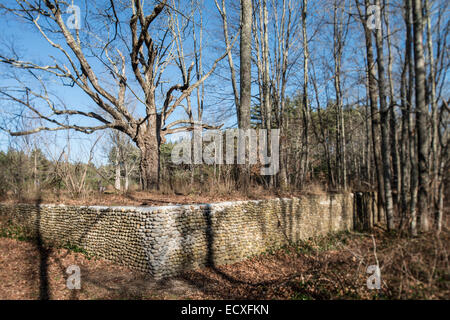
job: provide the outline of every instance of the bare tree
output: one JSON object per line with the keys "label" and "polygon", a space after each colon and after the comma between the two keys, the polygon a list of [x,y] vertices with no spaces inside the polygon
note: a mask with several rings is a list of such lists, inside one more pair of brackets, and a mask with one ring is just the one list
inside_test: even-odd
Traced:
{"label": "bare tree", "polygon": [[[236,75],[236,71],[231,50],[227,53],[228,60],[228,64],[230,69],[232,89],[233,89],[233,95],[235,103],[237,117],[239,117],[239,107],[240,103],[239,96],[239,90],[237,84]],[[230,47],[230,41],[229,24],[225,0],[222,0],[221,4],[218,3],[218,0],[214,0],[217,8],[219,12],[222,19],[224,38],[225,43],[226,47]],[[239,118],[238,123],[239,125]]]}
{"label": "bare tree", "polygon": [[424,22],[422,12],[422,0],[412,0],[412,4],[414,37],[414,63],[415,71],[416,125],[418,144],[418,166],[419,170],[418,179],[418,220],[421,230],[427,231],[429,227],[428,217],[429,163],[428,159],[429,145],[427,125],[428,109],[426,103],[426,90],[425,79],[426,75],[423,42],[423,30]]}
{"label": "bare tree", "polygon": [[390,8],[389,0],[383,0],[384,11],[383,9],[386,31],[386,41],[388,53],[388,63],[387,74],[389,93],[389,122],[391,151],[392,167],[392,187],[395,192],[393,192],[393,201],[395,206],[397,206],[399,201],[400,177],[399,156],[398,152],[395,108],[396,104],[394,92],[394,88],[393,69],[394,59],[392,47],[390,20],[389,12]]}
{"label": "bare tree", "polygon": [[337,110],[336,115],[336,123],[337,133],[336,137],[337,151],[336,150],[338,180],[342,188],[345,190],[347,189],[347,176],[346,153],[346,148],[345,127],[343,107],[343,97],[341,79],[341,75],[342,57],[345,44],[349,21],[345,21],[345,10],[346,1],[340,1],[338,6],[338,1],[334,1],[333,20],[333,47],[334,69],[334,83],[336,98],[336,106]]}
{"label": "bare tree", "polygon": [[130,177],[137,168],[138,164],[139,156],[137,148],[133,144],[129,137],[119,131],[115,130],[110,132],[108,139],[108,146],[105,151],[109,153],[109,161],[114,165],[114,186],[116,190],[120,191],[122,190],[126,192],[129,190],[130,182]]}
{"label": "bare tree", "polygon": [[304,151],[302,154],[302,162],[301,166],[302,174],[302,181],[304,181],[306,177],[307,170],[309,162],[309,134],[310,110],[308,98],[308,84],[309,80],[308,76],[309,58],[309,53],[307,31],[307,10],[308,2],[307,0],[303,0],[301,9],[302,15],[302,28],[303,50],[304,59],[303,60],[303,100],[302,107],[303,115],[304,123],[303,121],[304,131]]}
{"label": "bare tree", "polygon": [[442,212],[439,208],[439,152],[438,148],[439,144],[438,129],[439,131],[438,110],[436,96],[436,78],[432,31],[431,18],[431,4],[429,0],[425,0],[424,6],[426,18],[427,42],[427,47],[429,63],[429,95],[429,99],[432,113],[431,118],[431,124],[432,128],[431,137],[431,160],[432,186],[433,210],[434,208],[435,226],[436,230],[440,232],[442,225]]}
{"label": "bare tree", "polygon": [[[226,52],[214,61],[208,72],[205,72],[191,84],[192,72],[195,62],[188,68],[184,68],[181,57],[173,51],[182,37],[173,37],[175,15],[181,15],[186,24],[193,23],[191,18],[180,13],[175,6],[177,2],[164,0],[157,3],[148,15],[142,0],[131,0],[127,2],[110,0],[107,8],[101,8],[98,14],[87,9],[85,22],[87,31],[92,33],[103,31],[99,26],[88,22],[101,20],[107,27],[104,37],[98,36],[95,42],[83,38],[82,30],[70,29],[61,15],[68,9],[68,3],[59,0],[31,1],[16,0],[16,5],[1,4],[0,8],[4,13],[15,16],[32,25],[45,41],[62,54],[63,62],[54,58],[52,63],[41,64],[21,58],[12,50],[8,55],[0,54],[0,62],[22,71],[29,72],[39,80],[32,87],[17,78],[18,88],[1,89],[0,95],[23,107],[42,120],[43,126],[17,133],[7,128],[2,128],[14,136],[31,134],[43,131],[53,131],[70,129],[89,134],[98,130],[109,129],[118,130],[126,134],[135,142],[141,153],[140,169],[143,180],[143,189],[151,189],[159,187],[160,146],[167,134],[183,131],[193,131],[195,125],[205,128],[217,128],[190,119],[168,122],[169,117],[214,71],[219,61],[226,57],[234,41],[227,47]],[[97,106],[88,110],[74,107],[70,108],[61,107],[60,97],[51,94],[48,86],[41,79],[41,74],[68,82],[72,86],[79,87]],[[181,82],[173,84],[163,93],[163,103],[158,106],[156,96],[156,89],[163,90],[164,72],[174,61],[181,73]],[[133,96],[144,108],[145,117],[137,117],[132,114],[125,103],[127,94]],[[99,122],[98,125],[88,126],[80,125],[73,116],[84,117]],[[149,28],[156,23],[167,23],[166,27],[161,26],[156,34]],[[37,107],[38,102],[46,105],[46,110],[42,107]],[[168,19],[157,19],[163,16],[164,11]],[[105,70],[110,77],[104,80]],[[96,107],[100,109],[106,116],[96,111]],[[65,123],[62,118],[73,120]],[[114,82],[112,88],[107,82]],[[123,30],[128,25],[128,33]]]}
{"label": "bare tree", "polygon": [[408,89],[406,93],[407,97],[406,101],[408,117],[407,123],[409,140],[408,142],[409,146],[409,154],[411,171],[410,178],[410,203],[409,208],[411,221],[410,224],[410,230],[413,236],[417,234],[417,212],[416,208],[417,204],[418,169],[417,160],[417,154],[416,150],[417,146],[417,135],[414,130],[413,105],[414,79],[415,70],[414,70],[413,47],[413,39],[412,22],[413,24],[412,5],[411,0],[405,0],[405,12],[406,34],[406,40],[405,44],[406,48],[406,62],[408,66]]}
{"label": "bare tree", "polygon": [[373,46],[372,33],[368,26],[368,9],[370,5],[369,0],[364,0],[365,11],[362,12],[358,0],[354,0],[356,4],[364,31],[366,46],[366,59],[368,84],[367,87],[369,100],[370,104],[371,122],[372,143],[376,173],[378,190],[378,214],[380,219],[384,212],[383,174],[380,153],[381,147],[378,139],[377,139],[380,128],[378,105],[377,82]]}
{"label": "bare tree", "polygon": [[[272,117],[273,109],[271,91],[270,71],[271,65],[269,56],[270,52],[269,39],[269,19],[268,0],[253,0],[254,5],[253,6],[254,10],[253,33],[255,45],[256,63],[258,74],[259,95],[261,120],[262,128],[268,129],[272,129]],[[273,186],[275,181],[271,175],[269,183]]]}
{"label": "bare tree", "polygon": [[70,136],[68,133],[67,138],[67,144],[65,149],[61,153],[58,160],[55,163],[55,174],[62,180],[70,195],[75,198],[86,195],[88,191],[86,184],[88,169],[92,164],[95,148],[99,141],[103,138],[100,134],[92,144],[89,151],[89,155],[87,163],[83,163],[79,161],[74,164],[71,163],[70,158],[73,154],[71,148]]}
{"label": "bare tree", "polygon": [[[241,14],[240,37],[240,102],[238,110],[238,120],[239,128],[245,130],[250,129],[251,90],[252,83],[251,78],[252,39],[252,21],[253,17],[252,0],[241,0]],[[242,167],[240,180],[242,189],[248,189],[250,178],[250,168],[248,164],[244,164]]]}
{"label": "bare tree", "polygon": [[[385,67],[383,47],[383,37],[382,28],[375,28],[375,39],[377,52],[378,82],[381,122],[381,148],[383,168],[385,203],[386,216],[388,228],[390,230],[394,229],[393,212],[393,203],[391,183],[391,164],[390,157],[389,130],[388,114],[389,110],[386,100],[386,82]],[[376,5],[381,9],[380,0],[376,0]]]}
{"label": "bare tree", "polygon": [[[284,0],[280,2],[275,1],[271,1],[271,10],[272,14],[271,19],[273,28],[269,28],[269,15],[268,2],[264,0],[259,1],[254,1],[255,5],[255,10],[253,26],[253,31],[255,47],[255,55],[254,59],[257,67],[259,91],[259,108],[262,127],[267,129],[280,128],[280,169],[278,179],[279,186],[283,189],[288,188],[287,157],[287,150],[288,122],[286,118],[286,92],[292,69],[294,65],[292,61],[293,49],[294,40],[298,39],[296,25],[298,21],[295,9],[298,5],[298,1]],[[273,42],[273,46],[269,46],[269,35]],[[276,182],[275,179],[271,179],[272,186]]]}

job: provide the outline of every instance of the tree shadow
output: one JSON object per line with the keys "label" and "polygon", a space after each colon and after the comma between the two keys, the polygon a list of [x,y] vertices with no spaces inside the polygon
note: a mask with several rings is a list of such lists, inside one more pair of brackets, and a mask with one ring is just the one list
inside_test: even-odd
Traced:
{"label": "tree shadow", "polygon": [[37,198],[35,205],[36,209],[36,228],[35,243],[39,256],[39,300],[49,300],[50,298],[49,286],[48,271],[48,260],[50,249],[45,246],[42,236],[41,231],[41,208],[42,198],[40,194]]}
{"label": "tree shadow", "polygon": [[[265,293],[267,289],[294,283],[293,287],[298,286],[297,291],[308,298],[318,299],[323,298],[323,294],[315,294],[313,289],[302,287],[302,281],[298,282],[304,271],[298,263],[302,264],[305,257],[298,249],[296,245],[302,234],[298,227],[304,220],[303,206],[294,204],[292,200],[279,199],[280,212],[275,211],[276,217],[273,226],[267,226],[268,221],[262,213],[258,217],[259,228],[263,235],[267,234],[268,228],[276,227],[279,235],[288,250],[294,255],[296,259],[288,259],[288,263],[292,272],[278,277],[272,280],[245,280],[231,271],[227,273],[216,261],[215,242],[217,237],[215,228],[219,222],[220,215],[216,216],[213,221],[211,209],[209,205],[204,209],[205,233],[207,242],[206,262],[207,270],[195,270],[183,273],[179,277],[201,291],[205,294],[222,299],[263,299],[267,297]],[[336,200],[335,194],[328,197],[330,203],[328,208],[324,208],[324,213],[329,215],[327,228],[329,232],[333,231],[333,223],[334,211],[340,207],[332,202]],[[346,227],[349,216],[347,199],[341,205],[343,224],[338,227]],[[310,210],[315,210],[314,204],[319,200],[309,201]],[[320,269],[310,271],[320,276]],[[240,290],[235,290],[237,286]]]}
{"label": "tree shadow", "polygon": [[[296,273],[292,273],[287,276],[281,275],[272,280],[259,279],[255,280],[246,279],[225,270],[227,269],[220,266],[225,263],[219,263],[216,250],[218,237],[217,226],[222,223],[226,223],[226,215],[213,212],[211,205],[204,205],[202,209],[204,222],[201,232],[206,240],[206,251],[202,252],[201,263],[214,272],[216,277],[201,271],[190,271],[188,276],[185,272],[179,276],[175,277],[207,294],[218,295],[223,299],[264,298],[264,287],[280,285],[300,275]],[[301,235],[294,225],[301,223],[302,212],[301,207],[296,207],[291,201],[280,199],[281,214],[277,214],[277,222],[267,218],[262,208],[256,214],[260,230],[264,241],[270,229],[277,224],[277,228],[284,238],[288,245],[293,244],[293,238],[297,239]],[[135,299],[144,299],[148,293],[148,287],[144,281],[125,279],[125,283],[115,283],[113,277],[108,276],[102,277],[93,274],[82,277],[82,283],[89,283],[99,288],[103,288],[113,296]],[[42,215],[41,199],[36,202],[36,247],[39,253],[39,298],[43,300],[50,299],[48,264],[50,251],[44,242],[42,232]],[[221,285],[224,280],[231,285],[248,288],[249,296],[241,295],[231,292],[219,292],[213,287]],[[195,254],[193,249],[183,253],[188,257],[183,261],[182,270],[188,269],[199,262],[199,258]],[[105,217],[104,212],[98,212],[93,220],[78,239],[81,243],[89,231]],[[181,248],[186,248],[192,241],[189,227],[181,230]],[[70,253],[69,250],[62,258],[57,256],[55,260],[64,278],[68,277],[62,259]],[[156,280],[152,278],[147,280],[162,289],[168,283],[164,280],[154,281]],[[79,290],[71,290],[70,300],[79,298]],[[114,284],[108,283],[110,279]],[[330,206],[330,214],[332,209]],[[266,224],[270,222],[270,226]]]}
{"label": "tree shadow", "polygon": [[375,196],[373,192],[354,192],[353,209],[353,226],[354,230],[363,231],[372,231],[376,222],[376,214],[374,205],[375,203]]}
{"label": "tree shadow", "polygon": [[[35,249],[33,253],[27,257],[28,262],[32,267],[29,271],[29,277],[33,288],[37,289],[38,300],[50,300],[58,293],[52,292],[50,276],[58,278],[61,277],[64,281],[64,287],[69,276],[66,272],[68,264],[63,261],[68,256],[75,253],[72,249],[68,249],[65,253],[59,251],[67,244],[79,246],[84,249],[83,244],[89,232],[107,216],[105,212],[97,212],[88,226],[82,229],[80,234],[74,239],[74,243],[64,243],[65,240],[57,241],[48,236],[45,231],[45,227],[48,222],[42,207],[42,197],[38,197],[33,206],[34,217],[31,221],[30,236],[26,235],[26,239],[33,244]],[[96,275],[89,274],[88,270],[79,265],[81,272],[81,290],[75,289],[70,290],[70,294],[68,298],[71,300],[78,300],[83,290],[84,285],[89,283],[98,288],[105,289],[109,296],[119,297],[128,297],[134,299],[142,299],[144,296],[144,291],[140,285],[136,285],[124,283],[123,285],[108,284],[104,284],[103,280],[108,280],[117,275],[105,275],[98,280]],[[64,230],[60,230],[62,239],[68,239],[68,235],[75,229],[67,228]],[[74,225],[73,228],[80,229],[80,225]],[[51,266],[53,272],[51,276],[49,270]],[[56,267],[56,275],[54,272]]]}
{"label": "tree shadow", "polygon": [[[180,279],[204,293],[204,294],[222,299],[263,299],[265,296],[265,289],[270,286],[277,286],[287,282],[298,276],[299,272],[288,276],[282,276],[273,280],[249,281],[241,279],[237,276],[229,272],[225,272],[217,262],[216,252],[214,247],[217,237],[215,230],[220,221],[221,214],[217,214],[213,222],[212,205],[204,205],[203,214],[205,225],[204,230],[206,238],[206,249],[205,268],[213,272],[212,274],[201,270],[193,270],[179,274],[176,278]],[[277,217],[278,221],[278,227],[286,239],[290,239],[286,232],[287,224],[293,221],[287,221],[287,211],[293,208],[282,200],[282,217]],[[268,233],[265,218],[261,211],[258,215],[258,221],[260,230],[264,236]],[[239,294],[223,288],[223,281],[234,287],[238,286],[246,289],[240,294]],[[219,287],[224,290],[218,290]]]}

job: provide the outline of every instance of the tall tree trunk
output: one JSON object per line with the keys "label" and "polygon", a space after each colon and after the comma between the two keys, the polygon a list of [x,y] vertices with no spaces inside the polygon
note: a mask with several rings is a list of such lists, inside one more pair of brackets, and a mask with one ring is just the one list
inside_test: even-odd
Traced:
{"label": "tall tree trunk", "polygon": [[366,87],[366,92],[367,92],[366,96],[365,115],[364,114],[365,120],[364,122],[365,126],[365,133],[366,141],[364,149],[365,149],[365,165],[364,163],[365,169],[365,176],[367,183],[371,184],[372,183],[371,176],[371,170],[372,172],[371,163],[371,155],[370,148],[371,144],[370,129],[371,128],[369,114],[370,116],[370,111],[369,107],[370,103],[369,98],[368,81],[367,80],[365,81]]}
{"label": "tall tree trunk", "polygon": [[379,221],[384,214],[384,207],[385,199],[383,189],[383,176],[380,155],[380,150],[381,150],[379,142],[377,138],[380,131],[380,127],[378,111],[377,84],[375,68],[375,63],[372,40],[372,34],[367,25],[367,9],[370,5],[369,0],[365,0],[365,16],[360,9],[358,0],[355,0],[363,26],[365,35],[367,62],[368,84],[371,118],[371,125],[372,143],[376,177],[377,177],[377,187],[378,195],[377,199],[378,205],[378,219]]}
{"label": "tall tree trunk", "polygon": [[[262,77],[263,101],[265,118],[265,122],[264,127],[269,130],[272,129],[272,104],[270,92],[270,70],[269,49],[270,51],[269,42],[269,16],[268,11],[267,0],[262,0],[262,7],[260,3],[260,19],[262,26],[262,64],[263,68]],[[273,187],[275,182],[274,176],[269,176],[270,186]],[[269,134],[267,140],[270,141]],[[268,150],[270,148],[270,144],[268,144]],[[267,151],[271,153],[271,150]]]}
{"label": "tall tree trunk", "polygon": [[[394,230],[393,211],[393,203],[391,183],[391,170],[390,155],[389,132],[388,113],[389,111],[386,100],[386,93],[385,70],[383,46],[383,39],[382,28],[377,28],[375,34],[377,53],[378,78],[380,102],[381,128],[381,148],[383,168],[385,201],[386,218],[388,230]],[[376,0],[376,3],[381,9],[380,0]]]}
{"label": "tall tree trunk", "polygon": [[116,190],[119,191],[121,190],[121,175],[120,160],[121,156],[120,147],[118,144],[116,147],[116,152],[115,171],[115,185],[114,185]]}
{"label": "tall tree trunk", "polygon": [[[400,197],[401,207],[400,205],[401,216],[400,229],[407,217],[408,207],[408,179],[407,181],[408,173],[408,147],[409,143],[408,130],[408,117],[409,117],[407,101],[407,74],[408,70],[409,62],[411,58],[409,55],[410,51],[406,48],[410,45],[406,43],[405,51],[405,55],[403,69],[401,75],[401,86],[400,90],[401,98],[401,104],[402,118],[400,146],[401,178],[400,184],[401,188]],[[405,18],[406,20],[406,13]]]}
{"label": "tall tree trunk", "polygon": [[338,5],[336,0],[334,3],[334,48],[333,52],[334,60],[334,82],[336,98],[336,106],[337,110],[336,115],[336,125],[337,129],[336,142],[336,161],[338,177],[341,186],[344,190],[347,189],[346,151],[345,140],[345,126],[344,119],[341,83],[341,72],[342,54],[345,40],[343,39],[344,35],[344,23],[343,18],[338,18]]}
{"label": "tall tree trunk", "polygon": [[[250,129],[250,119],[251,97],[251,63],[252,41],[252,0],[241,0],[241,23],[240,27],[241,31],[240,36],[240,95],[239,118],[239,125],[240,129],[246,130]],[[250,167],[248,163],[246,163],[241,167],[240,178],[240,186],[243,190],[247,190],[250,183]],[[248,160],[249,151],[246,147],[246,159]]]}
{"label": "tall tree trunk", "polygon": [[394,60],[392,51],[391,40],[389,17],[388,11],[389,9],[389,0],[384,0],[384,15],[386,27],[386,36],[388,52],[388,70],[389,92],[389,112],[390,134],[391,149],[392,167],[392,186],[394,191],[393,194],[394,205],[398,206],[399,199],[400,183],[401,178],[400,177],[399,156],[398,152],[396,124],[395,105],[394,88],[392,71],[393,65]]}
{"label": "tall tree trunk", "polygon": [[[240,121],[239,117],[240,117],[239,107],[240,103],[239,98],[239,93],[236,78],[236,73],[234,64],[231,49],[227,55],[228,59],[228,63],[230,70],[231,81],[236,110],[236,112],[238,119],[238,125]],[[221,15],[223,24],[223,28],[225,44],[227,48],[230,47],[230,40],[228,26],[228,18],[226,9],[225,0],[221,0],[223,1],[220,7],[217,0],[215,0],[216,5]]]}
{"label": "tall tree trunk", "polygon": [[125,164],[125,168],[124,185],[124,191],[127,192],[128,192],[129,188],[129,172],[128,165]]}
{"label": "tall tree trunk", "polygon": [[428,216],[428,192],[429,174],[428,157],[429,145],[427,125],[427,119],[428,113],[425,96],[426,96],[425,77],[425,66],[423,42],[423,29],[422,0],[412,0],[413,14],[414,44],[415,78],[416,102],[416,125],[418,149],[418,165],[419,169],[418,182],[418,222],[422,231],[428,231],[429,227]]}
{"label": "tall tree trunk", "polygon": [[38,172],[37,163],[37,148],[35,148],[34,153],[34,165],[33,172],[34,184],[35,192],[38,192],[39,188]]}
{"label": "tall tree trunk", "polygon": [[439,179],[438,175],[439,171],[438,137],[438,128],[439,124],[438,117],[438,111],[436,97],[436,72],[435,72],[433,43],[431,25],[431,6],[429,0],[425,0],[425,10],[427,25],[427,47],[429,59],[430,71],[430,79],[429,83],[430,87],[430,101],[432,113],[432,142],[431,146],[432,152],[432,173],[433,177],[432,184],[432,193],[435,227],[436,231],[440,231],[442,218],[442,212],[439,208]]}
{"label": "tall tree trunk", "polygon": [[[446,159],[448,159],[448,143],[449,133],[447,129],[439,138],[442,149],[440,157],[439,166],[438,176],[439,180],[437,184],[438,184],[437,207],[437,216],[435,217],[436,231],[439,235],[442,229],[442,224],[444,205],[444,188],[446,183],[445,179]],[[448,109],[448,104],[444,100],[445,107]],[[444,108],[444,105],[441,107]]]}
{"label": "tall tree trunk", "polygon": [[406,34],[405,48],[406,50],[406,57],[408,61],[408,69],[407,102],[406,100],[408,119],[407,123],[409,142],[408,140],[409,147],[410,169],[411,167],[410,182],[410,201],[409,205],[410,217],[410,231],[413,236],[417,235],[417,222],[416,213],[417,193],[418,175],[416,154],[415,150],[417,145],[416,141],[416,137],[414,133],[413,109],[412,105],[413,101],[414,81],[414,70],[413,51],[412,47],[413,43],[412,26],[412,7],[411,0],[405,0],[405,12]]}
{"label": "tall tree trunk", "polygon": [[308,81],[309,83],[308,75],[309,53],[307,34],[307,28],[306,24],[307,14],[307,9],[308,1],[304,0],[302,2],[302,33],[303,43],[304,59],[303,63],[304,69],[303,98],[302,109],[303,107],[304,130],[304,142],[303,146],[304,150],[304,156],[303,160],[301,180],[302,184],[305,181],[308,170],[309,162],[309,131],[310,113],[308,97]]}
{"label": "tall tree trunk", "polygon": [[263,0],[262,12],[263,16],[263,63],[263,69],[264,67],[263,76],[263,96],[264,107],[266,116],[266,120],[265,129],[271,129],[272,125],[272,109],[270,95],[270,76],[269,45],[269,33],[268,26],[269,20],[268,15],[267,0]]}

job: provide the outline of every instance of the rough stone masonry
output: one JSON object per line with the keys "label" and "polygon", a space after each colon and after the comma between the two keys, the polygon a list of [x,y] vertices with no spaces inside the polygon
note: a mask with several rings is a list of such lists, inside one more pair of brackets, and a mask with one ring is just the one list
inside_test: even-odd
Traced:
{"label": "rough stone masonry", "polygon": [[0,205],[0,224],[19,225],[33,237],[40,238],[43,243],[55,245],[74,245],[84,249],[88,253],[150,274],[157,278],[176,275],[183,271],[207,265],[219,265],[233,263],[287,243],[333,232],[354,229],[355,215],[354,194],[343,194],[310,195],[297,198],[228,202],[200,205],[183,205],[159,207],[108,207],[86,206],[42,205],[21,204],[17,205]]}

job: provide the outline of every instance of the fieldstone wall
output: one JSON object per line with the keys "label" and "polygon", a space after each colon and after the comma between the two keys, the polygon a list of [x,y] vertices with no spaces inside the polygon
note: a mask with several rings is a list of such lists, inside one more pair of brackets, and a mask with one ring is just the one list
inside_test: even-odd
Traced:
{"label": "fieldstone wall", "polygon": [[61,245],[69,244],[79,246],[89,253],[149,273],[157,278],[175,275],[186,270],[207,265],[218,265],[236,262],[287,243],[333,232],[353,229],[355,225],[355,206],[353,194],[338,194],[334,195],[306,196],[300,198],[229,202],[212,204],[157,207],[89,207],[54,205],[0,205],[0,223],[5,224],[20,225],[35,237],[39,237],[43,243]]}

